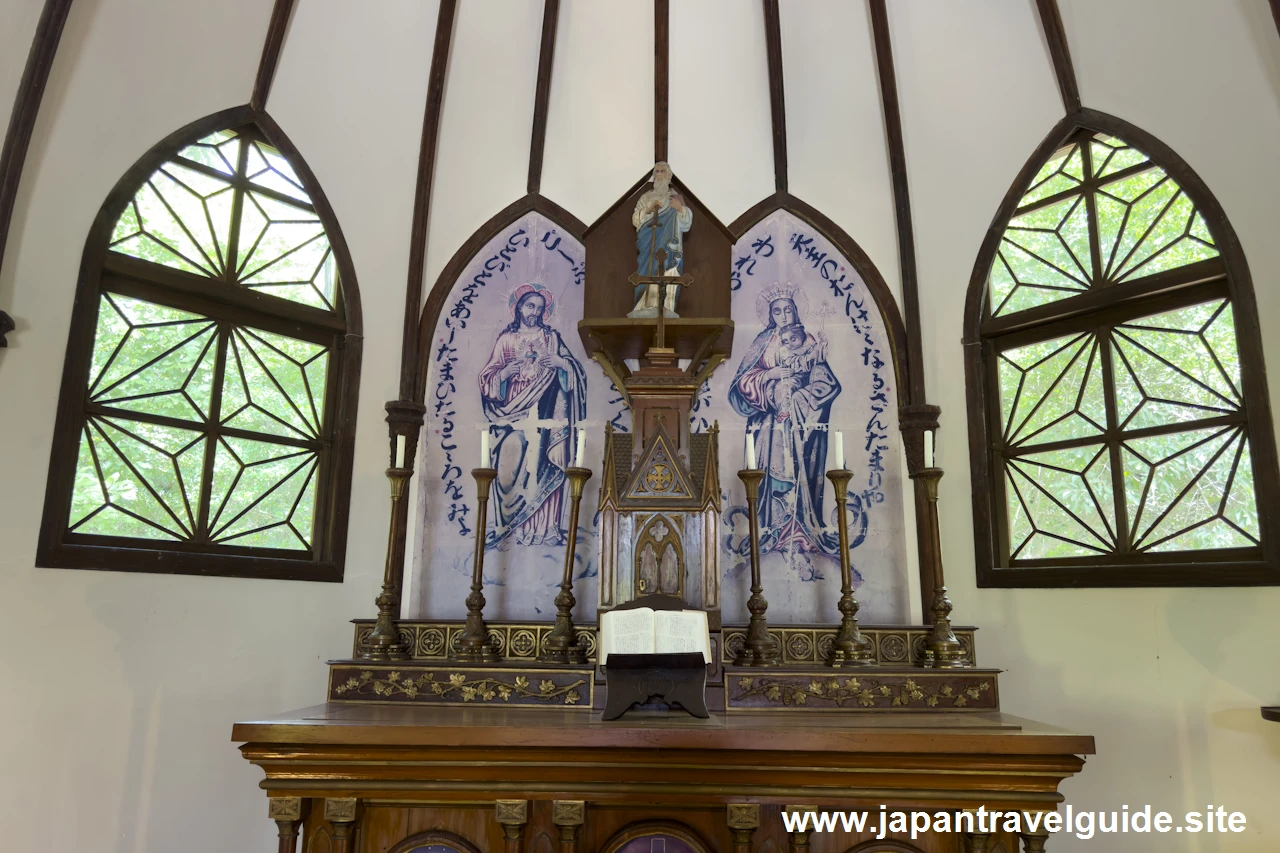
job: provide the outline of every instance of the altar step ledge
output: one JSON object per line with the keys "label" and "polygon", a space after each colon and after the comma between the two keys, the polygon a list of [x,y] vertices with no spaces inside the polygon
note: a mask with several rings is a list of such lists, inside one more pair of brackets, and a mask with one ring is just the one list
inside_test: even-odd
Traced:
{"label": "altar step ledge", "polygon": [[[737,667],[731,663],[745,637],[745,627],[730,626],[711,634],[714,663],[708,665],[706,700],[711,712],[864,713],[868,712],[987,713],[999,710],[998,670],[981,668],[937,669],[920,666],[928,626],[869,626],[861,629],[877,649],[877,665],[833,668],[824,662],[836,629],[780,626],[769,630],[784,650],[784,661],[777,668]],[[603,672],[595,663],[596,635],[592,625],[578,627],[579,646],[588,658],[584,665],[541,664],[536,657],[552,626],[545,623],[489,622],[490,636],[505,659],[493,666],[450,662],[447,652],[464,629],[461,621],[400,622],[400,638],[413,657],[399,661],[369,661],[361,658],[373,620],[356,620],[354,659],[330,661],[328,702],[339,703],[521,708],[588,712],[602,710],[605,696]],[[953,629],[968,653],[973,654],[975,628],[963,627]]]}

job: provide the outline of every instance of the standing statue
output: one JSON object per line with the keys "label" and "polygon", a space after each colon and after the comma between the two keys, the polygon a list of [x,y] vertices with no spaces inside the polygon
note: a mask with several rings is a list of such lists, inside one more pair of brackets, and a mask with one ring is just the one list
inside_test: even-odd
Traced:
{"label": "standing statue", "polygon": [[[643,276],[680,276],[684,273],[683,235],[691,229],[693,214],[681,195],[670,188],[672,173],[667,163],[658,161],[653,168],[653,188],[645,192],[637,202],[632,219],[633,225],[636,229],[637,273]],[[635,307],[627,316],[634,318],[657,316],[659,286],[652,284],[639,284],[635,290]],[[669,317],[677,317],[675,310],[679,293],[679,285],[667,286],[664,314]],[[660,249],[666,253],[660,264],[657,254]]]}

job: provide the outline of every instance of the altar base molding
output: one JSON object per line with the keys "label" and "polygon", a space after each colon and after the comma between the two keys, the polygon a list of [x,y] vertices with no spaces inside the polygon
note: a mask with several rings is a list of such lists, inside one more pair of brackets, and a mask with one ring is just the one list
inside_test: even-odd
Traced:
{"label": "altar base molding", "polygon": [[[610,724],[572,712],[523,713],[515,707],[423,708],[330,705],[300,711],[279,719],[239,723],[233,733],[245,758],[263,770],[273,819],[301,827],[304,850],[338,853],[405,853],[431,834],[458,851],[553,851],[616,853],[632,840],[659,836],[679,840],[696,853],[809,850],[813,853],[841,853],[876,837],[880,807],[948,814],[979,810],[1050,812],[1062,801],[1058,785],[1083,767],[1082,755],[1094,752],[1093,739],[1001,714],[845,717],[821,712],[801,717],[738,712],[699,721],[689,717],[628,717]],[[1043,836],[1020,837],[1002,827],[982,838],[958,832],[889,832],[890,850],[933,852],[1042,850]],[[782,810],[869,811],[866,831],[788,832]],[[282,829],[281,853],[293,853],[288,833]]]}

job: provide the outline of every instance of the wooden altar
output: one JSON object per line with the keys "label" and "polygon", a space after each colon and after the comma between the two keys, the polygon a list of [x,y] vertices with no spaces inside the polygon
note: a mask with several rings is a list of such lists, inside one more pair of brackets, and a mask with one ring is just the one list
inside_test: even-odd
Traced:
{"label": "wooden altar", "polygon": [[[732,351],[730,232],[658,163],[651,188],[638,183],[587,232],[582,343],[630,409],[630,428],[606,428],[596,469],[583,455],[584,432],[573,463],[544,461],[564,474],[564,569],[552,621],[518,622],[485,619],[484,557],[494,547],[485,516],[498,465],[488,447],[489,425],[477,434],[482,467],[475,468],[474,552],[465,621],[404,621],[398,611],[407,512],[402,503],[426,406],[419,400],[388,403],[393,449],[391,526],[377,619],[356,620],[350,658],[330,661],[326,703],[276,719],[234,726],[244,757],[264,769],[270,816],[280,827],[279,853],[311,853],[736,853],[810,850],[885,853],[1028,853],[1044,850],[1044,828],[950,824],[952,816],[991,811],[1042,814],[1056,810],[1059,782],[1081,769],[1094,740],[1001,713],[998,670],[979,666],[975,629],[951,626],[936,512],[939,478],[923,436],[937,428],[936,406],[901,406],[898,417],[916,492],[928,625],[860,625],[851,567],[846,498],[851,477],[841,450],[827,458],[825,420],[784,425],[808,431],[819,489],[829,480],[835,511],[820,518],[840,572],[839,624],[770,625],[763,572],[755,437],[745,430],[744,486],[749,537],[750,624],[728,624],[721,615],[722,468],[718,422],[697,433],[690,427],[694,396]],[[705,673],[706,720],[656,701],[669,693],[664,673],[654,668],[633,678],[638,697],[621,719],[602,722],[607,690],[595,624],[575,623],[574,566],[582,492],[599,473],[598,615],[654,594],[706,612],[711,654]],[[869,812],[864,828],[816,831],[784,824],[783,813],[815,811]],[[782,323],[814,354],[818,343],[799,325],[794,290],[774,298]],[[881,807],[935,816],[925,827],[882,827]],[[538,302],[515,322],[536,327],[547,306],[547,292],[522,284]],[[678,286],[680,315],[667,316],[667,289]],[[466,591],[454,582],[432,592],[461,599]],[[649,226],[651,259],[635,251]],[[667,216],[668,237],[657,238],[658,216]]]}
{"label": "wooden altar", "polygon": [[[657,714],[601,724],[598,714],[496,707],[441,708],[330,704],[309,708],[279,718],[236,724],[233,735],[246,759],[263,768],[272,817],[281,823],[281,851],[294,850],[292,833],[300,831],[304,853],[403,853],[440,840],[458,850],[611,853],[627,838],[666,827],[674,838],[690,836],[709,853],[807,850],[818,853],[858,850],[954,853],[1021,849],[1013,832],[929,834],[912,841],[909,834],[888,833],[891,843],[874,844],[880,808],[955,812],[969,810],[1051,812],[1059,801],[1058,783],[1081,769],[1094,739],[996,712],[961,715],[874,713],[851,717],[821,712],[805,714],[733,713],[703,719]],[[781,817],[783,810],[871,811],[865,831],[787,833]],[[1041,835],[1024,837],[1028,850],[1044,849]]]}

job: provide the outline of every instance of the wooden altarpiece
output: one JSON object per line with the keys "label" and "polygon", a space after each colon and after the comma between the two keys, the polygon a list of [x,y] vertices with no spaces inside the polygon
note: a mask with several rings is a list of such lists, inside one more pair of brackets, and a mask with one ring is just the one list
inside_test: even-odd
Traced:
{"label": "wooden altarpiece", "polygon": [[[271,816],[280,827],[279,853],[294,853],[301,834],[304,853],[411,853],[416,850],[648,853],[660,839],[668,852],[823,851],[1018,851],[1016,832],[928,832],[916,839],[890,832],[891,843],[875,844],[876,832],[787,832],[783,810],[871,810],[874,827],[880,807],[951,814],[985,809],[1050,813],[1062,799],[1057,785],[1081,769],[1094,739],[1006,715],[1000,710],[998,670],[978,666],[974,628],[951,627],[938,540],[936,467],[912,469],[926,496],[921,558],[932,562],[932,626],[860,626],[844,548],[840,625],[768,625],[766,579],[761,579],[753,505],[751,624],[732,626],[721,621],[718,535],[722,486],[718,429],[691,434],[688,414],[696,391],[731,352],[730,233],[676,180],[698,226],[685,241],[679,317],[628,318],[636,277],[635,203],[648,187],[642,181],[588,230],[582,343],[625,398],[633,416],[628,432],[607,431],[600,466],[600,613],[650,594],[672,595],[708,613],[714,654],[706,672],[708,720],[645,705],[610,723],[600,720],[606,694],[593,625],[572,623],[572,577],[566,568],[554,623],[484,622],[479,537],[467,622],[396,620],[395,519],[377,620],[356,620],[351,658],[330,662],[326,704],[271,720],[237,723],[232,734],[246,759],[263,768]],[[569,467],[573,513],[592,471]],[[392,468],[393,501],[400,502],[408,470]],[[1022,834],[1023,850],[1043,850],[1045,835]],[[743,470],[750,505],[760,471]],[[848,472],[827,472],[841,500]],[[478,492],[483,497],[491,469],[475,469]],[[902,429],[917,429],[918,413],[905,412]]]}

